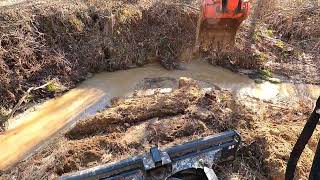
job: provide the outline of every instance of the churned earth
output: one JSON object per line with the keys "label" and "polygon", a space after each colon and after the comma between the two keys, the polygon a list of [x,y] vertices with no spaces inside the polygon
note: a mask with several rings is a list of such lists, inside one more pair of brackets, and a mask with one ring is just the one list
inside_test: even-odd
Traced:
{"label": "churned earth", "polygon": [[[73,1],[60,0],[56,1],[39,0],[33,1],[7,0],[0,3],[0,31],[2,35],[0,41],[0,98],[1,115],[5,116],[24,95],[29,88],[37,87],[53,80],[64,87],[62,91],[68,90],[87,78],[90,74],[105,71],[112,71],[140,66],[153,62],[158,62],[168,69],[181,68],[179,62],[194,59],[191,53],[194,48],[199,10],[199,0],[183,1],[179,0],[171,1],[138,0],[134,1],[101,1],[97,0]],[[235,49],[230,52],[224,53],[214,51],[200,52],[200,56],[207,59],[213,64],[225,67],[238,72],[244,69],[272,76],[272,73],[283,75],[289,81],[296,83],[306,83],[319,84],[319,16],[320,8],[310,1],[286,1],[274,0],[270,1],[260,0],[252,3],[252,11],[249,18],[242,24],[237,34]],[[52,86],[33,91],[23,103],[19,109],[23,110],[26,104],[46,98],[60,95],[61,88]],[[1,117],[1,121],[6,119]]]}
{"label": "churned earth", "polygon": [[[287,89],[290,96],[292,91],[305,93],[311,86],[320,84],[319,54],[320,48],[319,18],[320,8],[316,1],[260,0],[252,3],[252,14],[241,26],[237,34],[235,47],[228,52],[201,51],[197,54],[191,53],[194,47],[199,9],[199,0],[181,1],[168,1],[143,0],[101,1],[97,0],[69,1],[64,0],[50,1],[45,0],[33,1],[12,0],[0,1],[0,132],[5,130],[2,126],[17,104],[17,114],[43,99],[58,96],[77,85],[97,72],[123,70],[157,62],[169,70],[178,69],[183,70],[182,62],[188,62],[197,58],[205,59],[212,64],[230,69],[235,72],[249,75],[257,83],[268,81],[275,83],[294,83],[293,87],[305,87]],[[63,174],[105,163],[111,162],[145,152],[153,145],[164,147],[231,129],[241,132],[243,142],[236,161],[214,167],[222,179],[283,179],[287,160],[293,145],[312,109],[314,102],[307,98],[276,99],[268,100],[244,94],[240,95],[231,90],[224,90],[215,85],[213,90],[200,88],[199,84],[206,83],[185,78],[181,78],[175,90],[160,89],[149,94],[148,88],[138,91],[131,96],[114,98],[111,106],[91,117],[83,119],[67,132],[56,136],[52,141],[45,142],[45,146],[14,166],[0,173],[0,179],[54,179]],[[39,123],[37,128],[49,126],[51,121],[57,124],[48,136],[39,136],[37,141],[26,134],[24,142],[14,135],[38,131],[28,122],[24,122],[27,126],[3,133],[17,139],[20,143],[35,146],[55,133],[67,123],[67,119],[71,119],[104,96],[104,90],[78,91],[77,89],[66,95],[72,105],[68,110],[68,117],[57,120],[54,115],[47,117],[45,112],[39,117],[29,117]],[[318,129],[313,139],[309,142],[298,166],[297,179],[306,179],[319,135]],[[144,82],[150,84],[150,89],[159,87],[152,76]],[[6,156],[23,158],[24,154],[9,155],[15,152],[13,148],[11,152],[3,150],[10,153],[0,155],[9,161]],[[63,111],[55,101],[50,101],[47,105],[57,109]],[[271,85],[270,94],[282,85]],[[215,76],[224,76],[223,71],[216,71],[219,75],[213,73],[211,79]],[[118,92],[110,83],[109,91]],[[239,87],[244,78],[227,78],[239,80]],[[128,76],[122,76],[118,81],[125,81]],[[0,139],[5,145],[4,136],[0,133]],[[43,88],[31,90],[44,84]],[[175,79],[166,79],[176,84]],[[83,96],[84,104],[78,97]]]}
{"label": "churned earth", "polygon": [[[1,177],[5,179],[41,179],[45,178],[54,179],[61,175],[104,163],[108,163],[146,152],[151,146],[158,145],[162,148],[224,131],[230,129],[234,129],[240,132],[243,140],[236,161],[220,165],[215,168],[221,178],[226,179],[236,178],[241,179],[283,179],[287,160],[294,143],[303,127],[304,123],[312,111],[314,101],[306,100],[293,100],[285,102],[268,102],[246,96],[236,97],[229,91],[216,89],[206,90],[200,88],[197,81],[187,78],[179,78],[179,88],[169,93],[157,93],[149,95],[138,95],[128,98],[114,98],[112,107],[108,108],[92,117],[82,120],[66,133],[56,138],[47,146],[9,170],[4,172]],[[308,170],[311,164],[319,135],[319,130],[317,130],[313,139],[309,142],[298,166],[297,179],[307,179]]]}

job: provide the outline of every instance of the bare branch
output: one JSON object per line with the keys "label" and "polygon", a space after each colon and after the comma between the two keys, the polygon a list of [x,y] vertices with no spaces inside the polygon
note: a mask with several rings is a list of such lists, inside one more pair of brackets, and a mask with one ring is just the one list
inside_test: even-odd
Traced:
{"label": "bare branch", "polygon": [[50,81],[45,84],[37,87],[33,87],[29,88],[18,102],[13,109],[7,119],[8,120],[12,118],[15,113],[19,108],[24,101],[25,103],[25,100],[29,95],[31,92],[32,91],[45,88],[46,87],[53,82]]}

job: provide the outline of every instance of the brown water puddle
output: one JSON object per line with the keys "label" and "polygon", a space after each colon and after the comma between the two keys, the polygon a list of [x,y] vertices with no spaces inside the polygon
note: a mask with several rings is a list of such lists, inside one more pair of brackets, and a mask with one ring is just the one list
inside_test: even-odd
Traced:
{"label": "brown water puddle", "polygon": [[[57,133],[64,128],[68,127],[77,120],[93,114],[102,109],[109,104],[111,98],[121,96],[128,96],[132,93],[145,78],[151,78],[168,77],[172,79],[177,79],[180,77],[189,77],[202,82],[208,87],[215,85],[225,89],[228,89],[240,95],[247,95],[266,100],[271,100],[280,97],[305,96],[316,98],[320,95],[320,88],[315,86],[309,85],[277,84],[265,83],[257,85],[254,81],[245,76],[233,73],[225,69],[212,66],[205,62],[196,61],[186,65],[186,70],[167,71],[158,65],[154,64],[139,68],[122,71],[100,73],[82,83],[80,86],[55,99],[49,101],[43,104],[34,112],[26,113],[18,118],[10,120],[7,131],[0,136],[0,169],[5,170],[16,163]],[[168,83],[166,88],[170,88],[173,84]]]}

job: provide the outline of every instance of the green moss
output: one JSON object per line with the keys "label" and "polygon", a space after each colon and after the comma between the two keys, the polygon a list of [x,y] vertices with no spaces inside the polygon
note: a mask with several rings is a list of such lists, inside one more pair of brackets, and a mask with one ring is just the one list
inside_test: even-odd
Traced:
{"label": "green moss", "polygon": [[78,31],[83,31],[84,26],[83,22],[79,19],[75,17],[73,17],[69,19],[70,24]]}
{"label": "green moss", "polygon": [[258,41],[260,38],[262,34],[261,31],[257,30],[258,31],[255,31],[253,35],[253,39],[254,41]]}
{"label": "green moss", "polygon": [[253,35],[253,40],[255,41],[259,40],[259,36],[255,33]]}
{"label": "green moss", "polygon": [[271,70],[265,69],[260,69],[258,73],[259,73],[258,76],[258,77],[259,78],[255,79],[255,83],[260,84],[264,82],[262,81],[268,81],[272,83],[277,84],[281,83],[281,80],[277,78],[274,78],[272,73]]}
{"label": "green moss", "polygon": [[46,89],[49,93],[50,92],[54,93],[59,91],[59,85],[58,84],[54,82],[50,82],[47,86]]}
{"label": "green moss", "polygon": [[294,57],[298,57],[297,58],[301,56],[302,54],[302,52],[298,50],[294,49],[293,53]]}
{"label": "green moss", "polygon": [[254,80],[256,84],[262,84],[263,82],[263,80],[261,79],[256,79]]}
{"label": "green moss", "polygon": [[224,95],[221,95],[219,98],[222,102],[228,101],[229,97],[228,99],[228,96]]}
{"label": "green moss", "polygon": [[282,49],[284,49],[285,45],[285,43],[283,41],[279,40],[276,42],[276,46]]}
{"label": "green moss", "polygon": [[34,96],[30,94],[26,97],[27,102],[28,101],[32,101],[34,98]]}
{"label": "green moss", "polygon": [[253,37],[254,40],[258,40],[262,37],[268,37],[273,38],[274,36],[273,31],[271,30],[266,29],[268,30],[258,30],[254,32]]}
{"label": "green moss", "polygon": [[63,92],[66,88],[64,85],[59,82],[59,80],[55,79],[54,80],[48,81],[48,86],[47,84],[46,89],[48,92],[57,93]]}
{"label": "green moss", "polygon": [[255,83],[260,84],[264,82],[264,81],[268,81],[272,83],[277,84],[281,83],[281,80],[277,78],[274,78],[272,73],[271,70],[267,69],[260,69],[258,72],[258,76],[256,80],[255,78]]}
{"label": "green moss", "polygon": [[259,60],[263,61],[267,61],[269,57],[268,54],[267,54],[263,52],[262,51],[259,55]]}
{"label": "green moss", "polygon": [[271,30],[266,30],[265,33],[268,37],[274,37],[273,31]]}
{"label": "green moss", "polygon": [[267,80],[272,83],[276,84],[280,84],[281,82],[281,80],[277,78],[268,78]]}
{"label": "green moss", "polygon": [[261,69],[259,70],[259,74],[263,80],[264,79],[272,78],[273,76],[271,71],[267,69]]}

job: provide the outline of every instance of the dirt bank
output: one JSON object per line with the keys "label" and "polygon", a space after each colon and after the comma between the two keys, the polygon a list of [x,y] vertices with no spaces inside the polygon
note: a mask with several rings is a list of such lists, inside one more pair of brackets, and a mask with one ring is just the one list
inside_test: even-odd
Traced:
{"label": "dirt bank", "polygon": [[296,83],[307,82],[315,84],[319,84],[320,71],[319,66],[320,58],[319,54],[320,48],[320,36],[319,27],[320,23],[319,19],[320,11],[319,1],[315,0],[305,1],[284,1],[274,0],[267,3],[265,12],[261,14],[263,28],[258,29],[253,37],[257,43],[257,49],[259,50],[261,59],[268,59],[266,63],[265,62],[267,68],[276,73],[283,74]]}
{"label": "dirt bank", "polygon": [[[88,74],[101,71],[112,71],[142,65],[152,61],[158,61],[169,69],[176,68],[175,62],[184,49],[191,47],[194,37],[196,17],[195,11],[185,6],[181,6],[173,2],[137,1],[84,1],[80,2],[62,1],[37,1],[33,3],[27,2],[20,4],[1,8],[0,30],[1,34],[0,59],[0,86],[0,105],[10,107],[19,100],[28,88],[40,85],[54,78],[58,79],[62,84],[69,88],[74,86],[74,84],[85,79]],[[44,89],[33,93],[30,101],[56,94],[54,89]]]}
{"label": "dirt bank", "polygon": [[[149,96],[141,96],[116,100],[112,107],[91,118],[83,120],[67,133],[57,138],[54,142],[35,154],[20,163],[15,167],[3,173],[1,177],[5,179],[36,179],[47,178],[51,179],[63,174],[103,163],[107,163],[145,152],[153,145],[164,147],[231,129],[236,129],[241,133],[243,140],[237,159],[230,164],[223,164],[216,167],[217,173],[224,178],[253,179],[283,179],[285,165],[292,147],[312,109],[313,101],[295,101],[272,104],[247,97],[234,97],[229,91],[217,90],[205,92],[199,88],[195,81],[185,78],[180,80],[178,89],[169,94],[157,94]],[[313,157],[320,131],[316,131],[315,136],[308,144],[302,159],[298,165],[297,178],[305,179]]]}
{"label": "dirt bank", "polygon": [[[150,62],[157,61],[168,69],[181,68],[177,62],[190,60],[190,53],[194,43],[199,4],[197,0],[187,1],[159,1],[149,0],[123,1],[101,1],[87,0],[79,2],[74,2],[61,0],[55,1],[38,0],[38,1],[23,1],[19,4],[0,7],[0,31],[2,35],[0,41],[0,101],[1,107],[12,108],[29,88],[44,84],[50,80],[55,79],[64,86],[63,91],[67,90],[93,73],[101,71],[111,71],[143,65]],[[320,47],[318,41],[319,7],[309,7],[309,2],[305,1],[299,4],[289,3],[293,7],[300,10],[290,9],[281,10],[288,4],[261,0],[254,4],[252,12],[249,19],[244,22],[239,31],[236,48],[233,52],[213,54],[204,53],[200,55],[207,59],[213,64],[223,66],[236,71],[240,69],[263,70],[285,75],[287,79],[296,82],[304,82],[319,84],[319,64],[317,53]],[[55,88],[46,88],[32,92],[25,102],[32,102],[45,97],[52,97],[60,93],[59,86]]]}
{"label": "dirt bank", "polygon": [[320,48],[319,41],[319,24],[320,26],[319,17],[320,9],[317,1],[284,1],[274,0],[270,1],[262,0],[252,2],[252,10],[248,19],[243,23],[238,32],[235,49],[229,50],[231,52],[215,53],[207,58],[215,65],[220,65],[236,71],[240,69],[251,69],[257,71],[259,75],[261,71],[272,73],[284,76],[288,80],[295,83],[306,83],[320,84],[319,65],[319,53]]}

